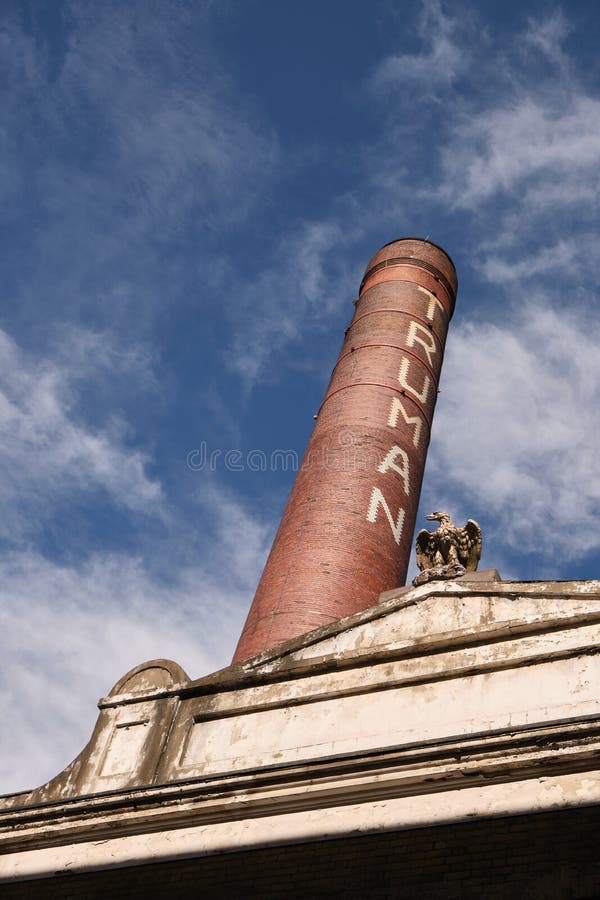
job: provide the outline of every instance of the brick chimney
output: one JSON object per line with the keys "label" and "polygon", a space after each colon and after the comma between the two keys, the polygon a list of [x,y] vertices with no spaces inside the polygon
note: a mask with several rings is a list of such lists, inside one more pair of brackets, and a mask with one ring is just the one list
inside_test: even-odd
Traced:
{"label": "brick chimney", "polygon": [[360,288],[359,297],[314,428],[235,653],[234,662],[245,659],[279,643],[375,604],[380,593],[405,583],[447,329],[454,307],[457,283],[454,265],[443,249],[427,241],[411,238],[394,241],[384,246],[369,262]]}

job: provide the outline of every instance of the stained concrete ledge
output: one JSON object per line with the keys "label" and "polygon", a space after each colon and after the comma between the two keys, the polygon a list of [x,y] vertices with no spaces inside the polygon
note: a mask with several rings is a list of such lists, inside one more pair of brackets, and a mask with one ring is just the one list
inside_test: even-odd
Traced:
{"label": "stained concrete ledge", "polygon": [[[484,583],[493,583],[502,581],[500,574],[495,568],[470,572],[456,578],[433,580],[424,585],[436,589],[446,583],[473,584]],[[407,594],[417,589],[412,585],[408,585],[401,587],[392,589],[381,593],[378,599],[378,604]]]}
{"label": "stained concrete ledge", "polygon": [[[373,819],[373,828],[401,829],[468,817],[517,813],[523,797],[529,810],[599,803],[598,760],[600,753],[600,582],[503,582],[492,572],[388,592],[373,607],[294,639],[256,657],[197,680],[189,680],[177,663],[156,659],[129,671],[100,703],[100,716],[89,744],[67,769],[42,788],[0,799],[0,851],[13,878],[23,852],[33,867],[53,858],[70,865],[84,845],[100,867],[103,851],[95,843],[114,836],[115,859],[127,866],[128,853],[168,854],[177,843],[183,853],[234,851],[250,832],[258,843],[285,833],[286,816],[291,816],[289,840],[314,840],[316,821],[339,822],[339,835]],[[35,856],[45,846],[49,854]]]}

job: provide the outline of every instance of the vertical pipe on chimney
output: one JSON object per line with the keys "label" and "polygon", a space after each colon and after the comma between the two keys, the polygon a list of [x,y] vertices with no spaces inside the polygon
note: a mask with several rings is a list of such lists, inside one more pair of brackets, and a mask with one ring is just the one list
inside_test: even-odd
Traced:
{"label": "vertical pipe on chimney", "polygon": [[421,239],[401,239],[385,245],[369,262],[360,289],[358,301],[305,454],[232,661],[243,660],[281,642],[373,605],[381,592],[405,583],[448,323],[454,310],[457,282],[454,265],[442,248]]}

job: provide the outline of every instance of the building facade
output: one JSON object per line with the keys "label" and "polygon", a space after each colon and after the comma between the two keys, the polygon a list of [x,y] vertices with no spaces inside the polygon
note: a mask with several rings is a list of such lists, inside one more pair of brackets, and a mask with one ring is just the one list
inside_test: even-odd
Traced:
{"label": "building facade", "polygon": [[86,749],[62,774],[41,789],[0,799],[0,877],[5,897],[161,896],[176,887],[178,896],[362,896],[591,898],[599,894],[600,752],[600,582],[502,582],[492,570],[460,579],[387,592],[376,605],[202,679],[189,682],[178,665],[155,660],[131,671],[100,704],[99,722]]}

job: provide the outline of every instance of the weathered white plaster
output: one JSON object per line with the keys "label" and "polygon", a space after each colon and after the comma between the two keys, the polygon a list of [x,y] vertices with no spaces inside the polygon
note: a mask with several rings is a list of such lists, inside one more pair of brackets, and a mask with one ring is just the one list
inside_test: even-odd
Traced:
{"label": "weathered white plaster", "polygon": [[[244,714],[241,709],[236,716],[193,723],[181,763],[182,768],[204,774],[352,753],[523,725],[583,715],[600,715],[600,657],[576,658],[424,684],[359,694]],[[394,666],[387,667],[393,679]]]}
{"label": "weathered white plaster", "polygon": [[478,816],[509,814],[599,802],[598,757],[600,750],[600,583],[471,583],[463,579],[386,594],[376,606],[193,683],[169,661],[152,661],[127,674],[101,704],[100,716],[90,743],[65,771],[39,790],[0,799],[0,878],[41,877],[52,872],[147,862],[178,856],[230,851],[275,842],[311,840],[369,830],[408,828]]}
{"label": "weathered white plaster", "polygon": [[460,788],[442,793],[408,797],[383,799],[377,802],[351,804],[341,807],[330,806],[271,816],[232,818],[228,821],[199,826],[195,825],[96,841],[88,841],[43,849],[10,853],[0,857],[0,881],[37,878],[64,873],[149,863],[178,858],[239,851],[264,846],[338,837],[347,834],[369,833],[385,830],[397,830],[464,820],[472,817],[517,814],[600,802],[600,778],[596,772],[593,776],[577,774],[526,780],[515,783]]}

